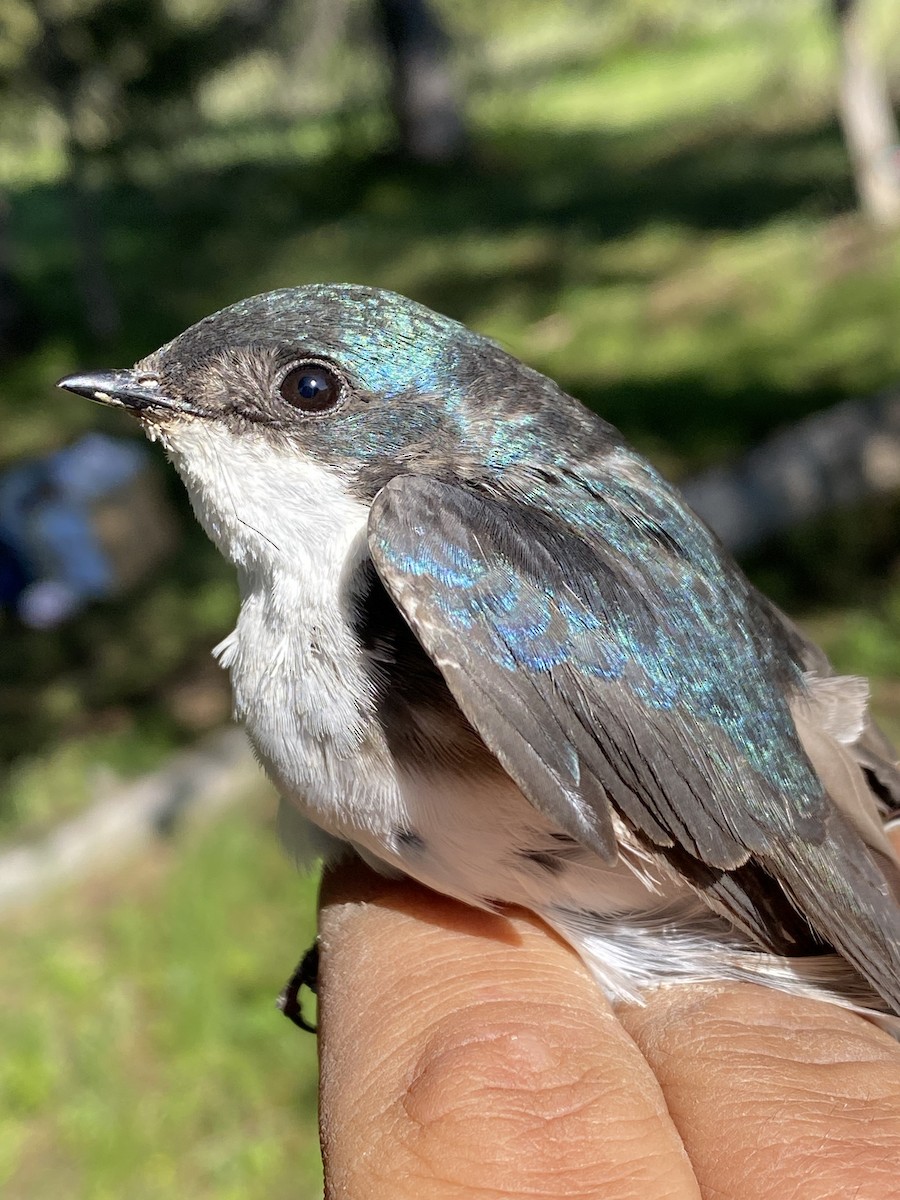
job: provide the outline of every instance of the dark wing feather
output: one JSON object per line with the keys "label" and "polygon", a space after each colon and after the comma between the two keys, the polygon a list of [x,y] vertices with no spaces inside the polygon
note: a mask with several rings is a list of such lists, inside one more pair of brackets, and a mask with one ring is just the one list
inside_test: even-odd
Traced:
{"label": "dark wing feather", "polygon": [[654,493],[604,479],[561,479],[534,503],[527,487],[493,480],[488,486],[407,475],[393,480],[376,496],[369,522],[370,553],[387,590],[444,676],[460,708],[531,802],[566,831],[610,861],[616,853],[611,807],[673,862],[718,909],[771,947],[782,950],[799,936],[773,928],[774,906],[763,896],[765,876],[773,877],[817,933],[842,952],[900,1012],[900,909],[883,873],[852,827],[836,811],[801,747],[788,707],[790,694],[803,688],[803,669],[767,609],[706,530],[654,476]]}
{"label": "dark wing feather", "polygon": [[[823,701],[831,711],[825,714],[827,726],[841,726],[839,740],[864,774],[868,793],[868,808],[886,820],[900,813],[900,774],[897,751],[867,711],[868,686],[864,680],[844,677],[837,678],[834,669],[822,649],[814,643],[775,605],[765,600],[772,617],[781,627],[793,645],[796,656],[812,681],[814,689],[823,693]],[[820,775],[828,780],[819,767]]]}

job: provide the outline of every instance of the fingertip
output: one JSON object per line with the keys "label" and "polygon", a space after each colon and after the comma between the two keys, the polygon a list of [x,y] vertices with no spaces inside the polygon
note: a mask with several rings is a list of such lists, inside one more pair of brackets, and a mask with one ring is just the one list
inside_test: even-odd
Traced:
{"label": "fingertip", "polygon": [[480,912],[404,881],[382,880],[360,865],[346,865],[331,873],[323,886],[321,934],[323,968],[320,983],[322,1134],[329,1194],[351,1198],[462,1197],[491,1188],[510,1199],[537,1194],[603,1195],[611,1200],[696,1200],[699,1192],[655,1079],[576,956],[534,917]]}
{"label": "fingertip", "polygon": [[744,1200],[780,1200],[785,1196],[807,1197],[891,1194],[885,1188],[900,1158],[900,1049],[892,1039],[862,1017],[823,1001],[803,999],[751,984],[661,988],[644,1008],[623,1010],[621,1018],[659,1078],[673,1119],[684,1141],[704,1194],[740,1195]]}

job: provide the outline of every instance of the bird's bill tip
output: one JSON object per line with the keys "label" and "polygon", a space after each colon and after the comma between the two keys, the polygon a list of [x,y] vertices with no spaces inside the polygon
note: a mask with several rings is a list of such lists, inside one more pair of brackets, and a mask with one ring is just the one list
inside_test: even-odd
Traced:
{"label": "bird's bill tip", "polygon": [[57,381],[57,387],[97,402],[113,406],[139,410],[151,405],[167,405],[160,393],[160,379],[151,373],[128,370],[114,370],[78,373],[66,376]]}

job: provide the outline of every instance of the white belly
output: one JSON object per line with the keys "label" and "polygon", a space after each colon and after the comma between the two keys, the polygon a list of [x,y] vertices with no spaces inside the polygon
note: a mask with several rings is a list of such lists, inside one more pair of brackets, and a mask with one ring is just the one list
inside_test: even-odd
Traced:
{"label": "white belly", "polygon": [[248,577],[238,626],[217,650],[221,662],[231,670],[236,717],[243,722],[264,767],[295,814],[282,820],[295,855],[302,860],[320,854],[327,846],[297,816],[340,841],[352,843],[370,861],[403,872],[444,893],[478,906],[509,902],[544,912],[552,905],[598,912],[618,912],[656,906],[672,879],[623,832],[623,853],[614,869],[572,843],[526,800],[515,784],[500,772],[477,776],[434,772],[408,773],[397,767],[378,722],[371,680],[379,668],[360,645],[346,616],[348,598],[337,577],[330,583],[320,575],[315,618],[299,623],[274,602],[272,589]]}

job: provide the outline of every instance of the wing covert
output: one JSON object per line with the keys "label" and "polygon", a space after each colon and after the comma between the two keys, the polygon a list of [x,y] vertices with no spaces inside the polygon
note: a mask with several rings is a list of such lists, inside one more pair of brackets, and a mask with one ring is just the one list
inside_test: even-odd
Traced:
{"label": "wing covert", "polygon": [[714,906],[775,949],[786,949],[774,932],[766,939],[769,905],[758,882],[769,874],[820,936],[841,950],[900,1012],[900,910],[888,879],[828,797],[800,742],[789,705],[804,688],[803,670],[769,610],[705,529],[662,482],[650,495],[599,478],[560,481],[560,492],[533,503],[525,489],[409,475],[395,478],[375,498],[369,520],[369,550],[383,584],[445,679],[461,710],[533,805],[610,862],[615,857],[614,811],[661,851]]}
{"label": "wing covert", "polygon": [[[710,665],[710,644],[684,596],[660,594],[661,583],[608,543],[589,542],[545,511],[419,475],[394,479],[375,499],[369,523],[370,551],[387,589],[444,675],[460,707],[532,802],[574,834],[609,855],[612,834],[607,800],[659,847],[677,843],[711,866],[727,870],[745,861],[750,850],[764,848],[771,833],[792,831],[815,836],[822,804],[814,774],[796,770],[803,755],[795,741],[776,756],[771,746],[766,751],[775,770],[793,771],[809,794],[791,806],[729,736],[727,718],[743,719],[743,709],[760,701],[739,677],[740,665],[727,649]],[[790,717],[770,711],[779,697],[767,697],[765,736],[790,741]],[[708,629],[735,619],[706,595],[701,616]],[[703,678],[718,673],[717,696]],[[669,628],[661,628],[659,612],[670,612]]]}

